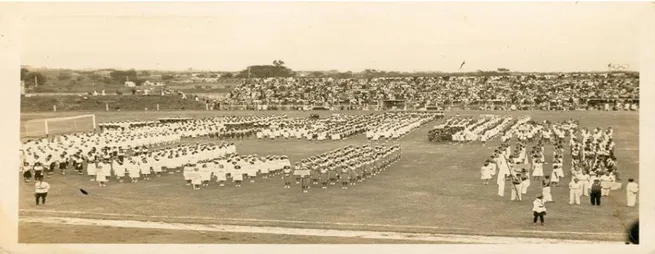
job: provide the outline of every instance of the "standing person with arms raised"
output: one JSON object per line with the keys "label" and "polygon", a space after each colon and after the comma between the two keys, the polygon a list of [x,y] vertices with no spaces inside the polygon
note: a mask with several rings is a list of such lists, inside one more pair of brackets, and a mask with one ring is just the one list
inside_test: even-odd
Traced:
{"label": "standing person with arms raised", "polygon": [[39,200],[41,200],[41,203],[44,204],[46,203],[46,198],[50,188],[50,185],[46,182],[43,181],[43,177],[42,176],[37,178],[37,181],[35,185],[35,191],[36,205],[40,204]]}

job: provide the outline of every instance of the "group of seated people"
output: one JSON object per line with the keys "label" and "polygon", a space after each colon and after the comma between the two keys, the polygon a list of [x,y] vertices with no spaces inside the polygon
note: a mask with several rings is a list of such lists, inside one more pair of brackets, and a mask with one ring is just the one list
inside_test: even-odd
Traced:
{"label": "group of seated people", "polygon": [[[601,74],[595,73],[572,74],[540,74],[481,76],[394,77],[348,78],[263,78],[247,79],[231,91],[225,103],[244,105],[251,104],[255,101],[261,104],[272,105],[355,105],[359,106],[375,104],[381,100],[403,100],[417,109],[436,104],[446,107],[454,103],[466,104],[471,108],[500,109],[520,108],[524,105],[531,105],[532,108],[546,110],[567,110],[580,108],[591,109],[602,109],[606,103],[613,106],[621,104],[620,108],[636,109],[639,96],[639,75],[620,73]],[[601,107],[592,106],[598,100],[606,100]]]}

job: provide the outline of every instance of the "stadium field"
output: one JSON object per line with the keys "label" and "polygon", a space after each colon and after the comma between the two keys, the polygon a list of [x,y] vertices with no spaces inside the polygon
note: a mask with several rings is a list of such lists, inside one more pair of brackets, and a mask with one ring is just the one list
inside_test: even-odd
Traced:
{"label": "stadium field", "polygon": [[[424,126],[397,141],[402,147],[402,159],[378,176],[345,190],[333,187],[327,189],[311,188],[308,193],[302,193],[299,184],[285,190],[282,178],[259,179],[254,183],[246,183],[241,187],[211,185],[195,192],[185,185],[179,173],[136,183],[109,182],[107,187],[100,188],[86,176],[72,175],[55,175],[47,180],[52,186],[46,206],[34,206],[32,184],[20,184],[20,208],[19,241],[25,243],[58,243],[123,242],[122,238],[131,243],[315,243],[436,243],[453,241],[408,239],[404,240],[378,238],[351,240],[353,234],[322,234],[316,230],[366,232],[392,232],[400,234],[449,234],[512,238],[519,243],[533,239],[553,239],[607,241],[623,241],[627,226],[638,218],[638,207],[626,207],[625,189],[613,191],[600,207],[591,206],[584,195],[580,206],[568,205],[568,177],[561,180],[561,186],[552,188],[554,203],[549,203],[546,226],[533,226],[531,222],[532,200],[542,191],[536,182],[532,184],[522,202],[510,202],[508,188],[504,197],[498,197],[495,183],[484,186],[480,180],[480,166],[499,143],[498,137],[484,147],[480,143],[462,144],[435,144],[427,141],[427,133],[438,121]],[[475,116],[482,114],[530,116],[535,120],[561,121],[570,119],[579,120],[581,127],[615,128],[616,154],[624,185],[630,177],[639,182],[638,168],[639,158],[639,116],[637,112],[515,112],[461,111],[446,113],[446,118],[455,114]],[[346,140],[318,142],[302,140],[233,140],[239,154],[288,155],[292,162],[350,144],[361,144],[369,142],[362,134]],[[98,122],[139,119],[143,120],[174,116],[200,117],[220,115],[283,114],[306,117],[315,112],[297,112],[266,111],[250,112],[201,111],[195,112],[112,112],[29,113],[21,115],[21,122],[33,119],[95,113]],[[150,229],[131,226],[119,227],[91,226],[100,220],[168,223],[175,224],[229,226],[314,230],[304,236],[299,233],[293,236],[278,232],[251,232],[229,233],[188,227],[184,230],[169,228]],[[349,114],[374,112],[344,112],[327,111],[318,113],[323,117],[335,113]],[[546,146],[547,163],[552,161],[552,147]],[[87,219],[85,223],[72,222],[71,218]],[[188,142],[222,142],[213,140],[193,140]],[[570,165],[570,157],[565,157],[564,166]],[[78,189],[85,189],[90,195],[83,195]],[[56,217],[62,218],[63,224],[57,224]],[[551,168],[550,164],[545,166],[547,173]],[[45,238],[38,232],[45,232]]]}

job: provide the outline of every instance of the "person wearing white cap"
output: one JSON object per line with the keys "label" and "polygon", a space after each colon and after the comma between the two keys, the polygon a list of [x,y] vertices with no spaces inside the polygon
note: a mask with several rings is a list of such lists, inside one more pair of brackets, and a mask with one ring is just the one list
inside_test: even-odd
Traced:
{"label": "person wearing white cap", "polygon": [[233,161],[232,163],[234,167],[233,166],[232,177],[236,187],[241,187],[241,183],[243,180],[243,175],[242,167],[237,161]]}
{"label": "person wearing white cap", "polygon": [[216,168],[216,177],[217,181],[221,187],[224,186],[224,185],[227,180],[227,175],[226,177],[227,171],[226,169],[227,161],[223,160],[219,160],[215,166]]}

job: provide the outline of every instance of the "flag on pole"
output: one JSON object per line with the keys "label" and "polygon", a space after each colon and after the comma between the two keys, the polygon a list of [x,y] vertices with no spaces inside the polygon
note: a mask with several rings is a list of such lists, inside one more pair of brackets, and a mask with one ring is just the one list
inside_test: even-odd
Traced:
{"label": "flag on pole", "polygon": [[512,174],[508,163],[504,155],[501,154],[498,161],[498,165],[499,171],[497,175],[497,185],[504,184],[506,176],[510,175]]}

